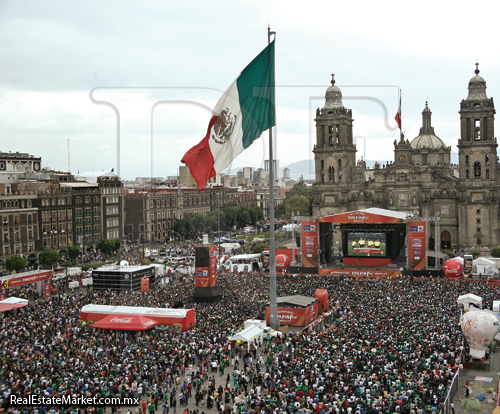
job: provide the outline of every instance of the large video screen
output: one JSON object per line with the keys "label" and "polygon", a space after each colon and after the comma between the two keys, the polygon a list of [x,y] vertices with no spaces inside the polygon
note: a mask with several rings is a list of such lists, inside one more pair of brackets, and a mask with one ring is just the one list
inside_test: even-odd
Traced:
{"label": "large video screen", "polygon": [[372,232],[349,232],[347,236],[348,238],[348,256],[369,257],[384,257],[387,255],[386,242],[386,234],[381,232],[380,233]]}

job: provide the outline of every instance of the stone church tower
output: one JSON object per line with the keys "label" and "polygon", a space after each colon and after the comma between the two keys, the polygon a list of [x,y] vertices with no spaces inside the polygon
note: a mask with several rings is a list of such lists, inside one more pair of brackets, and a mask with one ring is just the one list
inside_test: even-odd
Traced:
{"label": "stone church tower", "polygon": [[499,201],[497,141],[494,135],[494,119],[495,111],[493,99],[486,96],[486,83],[483,77],[479,76],[479,70],[476,63],[475,75],[469,82],[468,88],[469,90],[468,97],[460,103],[460,138],[458,143],[459,153],[459,221],[461,225],[459,229],[459,239],[466,245],[491,245],[497,244],[499,239],[498,228]]}

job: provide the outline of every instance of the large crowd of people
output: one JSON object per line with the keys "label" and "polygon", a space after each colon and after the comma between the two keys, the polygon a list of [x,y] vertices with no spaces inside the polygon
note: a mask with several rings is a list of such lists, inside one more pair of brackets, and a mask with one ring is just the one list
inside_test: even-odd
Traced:
{"label": "large crowd of people", "polygon": [[[486,307],[500,296],[500,290],[485,283],[441,280],[356,280],[346,277],[278,275],[278,296],[298,294],[312,297],[317,289],[327,289],[331,306],[338,304],[337,319],[319,331],[307,330],[291,333],[263,343],[255,341],[250,348],[229,341],[229,337],[240,329],[248,318],[262,318],[269,298],[269,276],[261,273],[236,274],[228,273],[217,278],[223,300],[210,304],[195,304],[190,299],[194,290],[194,281],[189,279],[156,287],[149,292],[124,292],[62,289],[48,301],[38,300],[22,310],[5,313],[0,325],[2,345],[0,378],[1,406],[5,412],[102,412],[104,408],[80,407],[14,407],[9,405],[10,395],[25,396],[32,394],[43,396],[94,396],[139,397],[142,403],[136,407],[112,407],[111,412],[182,412],[187,414],[212,413],[256,413],[379,414],[391,413],[412,414],[420,410],[429,410],[442,404],[450,381],[458,368],[464,347],[458,317],[457,297],[464,293],[473,293],[482,297]],[[96,330],[79,319],[82,306],[92,304],[161,307],[195,307],[196,324],[185,332],[155,329],[137,333]]]}

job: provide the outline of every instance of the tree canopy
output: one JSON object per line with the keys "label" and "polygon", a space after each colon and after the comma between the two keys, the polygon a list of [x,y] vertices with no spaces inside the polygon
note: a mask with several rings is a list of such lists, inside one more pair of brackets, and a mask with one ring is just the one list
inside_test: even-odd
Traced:
{"label": "tree canopy", "polygon": [[119,249],[121,244],[121,240],[105,239],[101,239],[97,245],[97,248],[104,254],[109,254]]}
{"label": "tree canopy", "polygon": [[78,258],[80,255],[81,250],[79,246],[73,245],[68,248],[68,257],[70,260],[74,260]]}
{"label": "tree canopy", "polygon": [[12,271],[19,271],[25,268],[27,263],[26,259],[20,256],[12,256],[8,258],[7,258],[5,262],[5,263],[7,270]]}
{"label": "tree canopy", "polygon": [[302,216],[308,216],[312,215],[312,206],[313,196],[312,189],[307,186],[303,181],[300,181],[287,193],[282,203],[276,207],[275,212],[276,216],[285,219],[290,219],[292,213],[301,215]]}
{"label": "tree canopy", "polygon": [[51,250],[47,250],[40,253],[39,258],[40,264],[44,266],[51,266],[55,264],[59,261],[60,257],[59,253],[57,251]]}

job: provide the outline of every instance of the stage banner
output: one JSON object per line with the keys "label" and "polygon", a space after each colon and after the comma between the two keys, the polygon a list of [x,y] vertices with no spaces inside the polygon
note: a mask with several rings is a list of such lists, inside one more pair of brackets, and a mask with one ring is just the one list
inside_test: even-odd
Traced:
{"label": "stage banner", "polygon": [[203,267],[196,267],[195,269],[196,281],[196,287],[209,287],[210,281],[209,268]]}
{"label": "stage banner", "polygon": [[[285,325],[298,326],[306,326],[306,318],[305,311],[309,308],[277,308],[278,315],[277,316],[281,326]],[[269,325],[270,322],[270,308],[266,306],[266,320]]]}
{"label": "stage banner", "polygon": [[422,221],[408,221],[408,256],[409,270],[425,270],[426,266],[426,222]]}
{"label": "stage banner", "polygon": [[301,221],[302,237],[302,259],[303,267],[318,267],[318,240],[317,223],[314,221]]}
{"label": "stage banner", "polygon": [[[48,280],[53,277],[53,270],[42,271],[28,272],[15,275],[7,277],[2,278],[2,285],[4,289],[33,283]],[[5,283],[7,283],[7,287],[5,287]]]}
{"label": "stage banner", "polygon": [[210,254],[209,255],[210,259],[209,263],[210,263],[209,271],[210,277],[210,287],[215,286],[217,282],[217,250],[216,246],[211,246],[209,249]]}
{"label": "stage banner", "polygon": [[353,277],[357,279],[369,278],[376,279],[388,279],[397,278],[402,276],[401,270],[382,270],[366,269],[362,270],[358,269],[331,269],[323,268],[319,270],[319,274],[323,276],[348,276]]}

